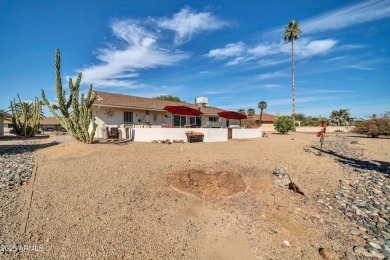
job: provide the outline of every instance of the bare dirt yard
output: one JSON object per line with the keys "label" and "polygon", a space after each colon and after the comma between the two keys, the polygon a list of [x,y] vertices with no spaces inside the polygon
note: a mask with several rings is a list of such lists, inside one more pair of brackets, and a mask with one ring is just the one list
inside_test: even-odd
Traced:
{"label": "bare dirt yard", "polygon": [[[373,257],[381,260],[389,257],[390,169],[390,139],[372,139],[344,133],[327,135],[323,153],[319,149],[319,141],[315,134],[293,133],[286,135],[269,133],[267,138],[211,143],[189,143],[157,144],[150,143],[100,144],[89,145],[73,142],[38,146],[30,151],[34,155],[36,170],[29,181],[20,181],[20,187],[1,190],[0,258],[21,259],[324,259],[363,259]],[[34,144],[52,143],[54,136],[48,139],[36,140]],[[16,144],[11,141],[0,141],[0,146]],[[0,154],[2,156],[9,156],[11,152]]]}

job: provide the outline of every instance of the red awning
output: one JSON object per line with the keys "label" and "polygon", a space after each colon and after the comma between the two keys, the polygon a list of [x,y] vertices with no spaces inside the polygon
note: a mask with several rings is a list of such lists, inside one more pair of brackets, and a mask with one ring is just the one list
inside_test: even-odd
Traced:
{"label": "red awning", "polygon": [[163,109],[173,114],[181,115],[194,116],[198,116],[204,114],[198,109],[197,109],[185,106],[165,106]]}
{"label": "red awning", "polygon": [[221,117],[229,119],[233,119],[238,120],[247,119],[247,116],[244,114],[238,112],[232,111],[224,111],[217,113],[220,117]]}

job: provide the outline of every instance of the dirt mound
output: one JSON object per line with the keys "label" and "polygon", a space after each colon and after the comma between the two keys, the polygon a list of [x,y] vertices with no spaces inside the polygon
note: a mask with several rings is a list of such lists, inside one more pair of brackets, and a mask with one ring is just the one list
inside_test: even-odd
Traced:
{"label": "dirt mound", "polygon": [[219,170],[215,170],[209,169],[210,170],[200,169],[191,169],[187,170],[181,171],[174,175],[171,181],[172,187],[181,191],[188,193],[193,194],[200,197],[209,198],[213,198],[230,196],[237,193],[245,190],[247,186],[243,179],[241,174],[235,172],[231,172]]}

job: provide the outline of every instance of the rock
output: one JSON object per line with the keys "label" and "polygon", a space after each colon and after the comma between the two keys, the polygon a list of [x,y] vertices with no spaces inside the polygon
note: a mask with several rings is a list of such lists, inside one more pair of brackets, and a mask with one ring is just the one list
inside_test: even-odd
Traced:
{"label": "rock", "polygon": [[291,247],[290,243],[287,241],[285,241],[283,242],[285,247]]}
{"label": "rock", "polygon": [[380,258],[378,259],[383,259],[386,257],[384,255],[374,250],[372,250],[371,253],[372,256],[375,257]]}
{"label": "rock", "polygon": [[348,260],[356,260],[356,258],[352,253],[348,252],[347,253],[346,251],[345,256]]}
{"label": "rock", "polygon": [[355,246],[353,249],[353,253],[354,251],[355,255],[361,256],[359,255],[366,255],[364,254],[368,253],[366,249],[363,247],[359,246]]}
{"label": "rock", "polygon": [[336,257],[336,252],[331,249],[324,248],[320,248],[319,251],[319,253],[323,259],[330,260],[335,259]]}
{"label": "rock", "polygon": [[355,229],[352,229],[350,233],[356,236],[360,235],[360,234],[359,230]]}
{"label": "rock", "polygon": [[287,175],[287,168],[281,166],[277,167],[275,170],[274,168],[273,174],[274,174],[280,177],[280,176],[284,176]]}
{"label": "rock", "polygon": [[273,183],[276,186],[280,187],[284,187],[288,186],[291,182],[289,178],[281,178],[273,180],[272,184]]}
{"label": "rock", "polygon": [[381,246],[373,242],[369,242],[369,245],[376,249],[382,250],[380,249],[382,249]]}

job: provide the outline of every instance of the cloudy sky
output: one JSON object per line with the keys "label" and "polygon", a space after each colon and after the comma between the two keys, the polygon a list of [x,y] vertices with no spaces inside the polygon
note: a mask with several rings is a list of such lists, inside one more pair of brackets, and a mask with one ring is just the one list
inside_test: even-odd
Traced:
{"label": "cloudy sky", "polygon": [[91,83],[96,90],[147,97],[170,94],[192,103],[195,97],[208,96],[210,105],[232,110],[255,108],[260,100],[268,103],[267,113],[292,114],[291,87],[291,44],[283,41],[283,29],[291,19],[299,20],[302,34],[295,43],[295,67],[297,112],[308,115],[329,117],[332,110],[348,108],[353,117],[365,118],[372,114],[380,114],[390,110],[390,36],[390,0],[354,1],[319,0],[315,1],[252,1],[248,0],[234,1],[175,1],[51,1],[16,1],[1,1],[0,16],[0,108],[6,109],[18,92],[24,100],[33,100],[34,96],[40,97],[41,88],[52,102],[56,102],[54,70],[54,48],[60,48],[63,82],[66,87],[67,79],[83,72],[82,91]]}

